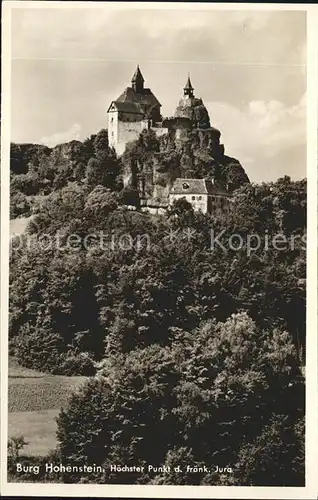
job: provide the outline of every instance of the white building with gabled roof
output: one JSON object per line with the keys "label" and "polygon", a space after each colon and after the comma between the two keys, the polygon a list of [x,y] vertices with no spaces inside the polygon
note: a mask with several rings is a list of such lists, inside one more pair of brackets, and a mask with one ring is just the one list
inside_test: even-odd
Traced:
{"label": "white building with gabled roof", "polygon": [[177,178],[172,187],[169,194],[169,205],[172,205],[174,201],[183,198],[190,203],[195,211],[200,211],[203,213],[220,214],[228,211],[230,207],[230,195],[226,190],[216,186],[214,179],[199,179]]}

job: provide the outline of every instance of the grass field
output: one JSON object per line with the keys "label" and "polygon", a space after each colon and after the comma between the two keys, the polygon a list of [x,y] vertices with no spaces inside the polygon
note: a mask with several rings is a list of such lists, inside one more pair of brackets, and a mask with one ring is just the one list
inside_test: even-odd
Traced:
{"label": "grass field", "polygon": [[8,411],[9,409],[8,422],[8,437],[23,435],[29,444],[25,447],[24,452],[31,455],[44,455],[56,445],[56,425],[55,418],[58,414],[61,407],[65,406],[68,398],[72,391],[83,383],[87,379],[84,377],[76,376],[72,377],[52,375],[39,372],[19,366],[12,357],[9,362]]}
{"label": "grass field", "polygon": [[58,408],[53,410],[13,412],[9,413],[8,424],[8,436],[11,437],[21,435],[23,436],[28,444],[24,447],[23,452],[24,455],[38,456],[45,456],[50,450],[54,449],[57,443],[56,438],[56,431],[57,425],[55,419],[59,412]]}
{"label": "grass field", "polygon": [[25,230],[29,221],[32,219],[32,216],[28,217],[22,217],[10,220],[10,237],[17,236],[21,235]]}

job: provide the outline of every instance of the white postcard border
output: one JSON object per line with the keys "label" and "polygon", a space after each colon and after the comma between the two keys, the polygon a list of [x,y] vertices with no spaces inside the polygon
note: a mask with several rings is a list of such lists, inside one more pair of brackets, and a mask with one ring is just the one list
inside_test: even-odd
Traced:
{"label": "white postcard border", "polygon": [[[30,496],[91,497],[144,498],[202,498],[299,499],[316,499],[318,490],[317,467],[318,458],[317,447],[317,263],[317,118],[318,110],[317,101],[318,79],[317,49],[318,43],[318,6],[306,4],[259,4],[237,3],[220,4],[216,3],[191,3],[95,2],[3,1],[2,6],[2,91],[1,166],[1,348],[1,491],[3,495],[23,497]],[[11,58],[10,33],[11,10],[25,8],[42,9],[47,8],[72,9],[91,8],[102,9],[106,7],[110,9],[141,9],[228,10],[251,10],[255,11],[278,10],[295,10],[307,12],[307,164],[308,198],[307,269],[307,347],[306,370],[306,487],[269,487],[177,486],[99,485],[53,484],[7,483],[7,449],[8,361],[8,315],[9,249],[9,187],[10,125]]]}

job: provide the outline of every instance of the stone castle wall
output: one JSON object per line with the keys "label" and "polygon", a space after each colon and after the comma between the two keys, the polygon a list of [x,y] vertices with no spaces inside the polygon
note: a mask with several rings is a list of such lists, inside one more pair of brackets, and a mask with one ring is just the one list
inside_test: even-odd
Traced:
{"label": "stone castle wall", "polygon": [[110,147],[115,148],[116,152],[117,152],[116,146],[118,142],[118,113],[116,112],[109,112],[108,115],[108,142]]}
{"label": "stone castle wall", "polygon": [[131,122],[118,120],[118,143],[123,143],[121,142],[127,143],[138,139],[140,134],[144,129],[148,129],[148,123],[146,120]]}
{"label": "stone castle wall", "polygon": [[146,129],[152,128],[158,137],[168,133],[169,131],[167,127],[159,126],[155,126],[151,127],[147,119],[140,119],[140,115],[136,114],[120,112],[108,112],[108,133],[109,145],[114,148],[119,156],[123,154],[127,143],[137,140],[142,131]]}
{"label": "stone castle wall", "polygon": [[[121,121],[116,113],[109,113],[109,115],[115,115],[111,117],[110,116],[108,122],[109,126],[108,131],[109,145],[115,149],[118,156],[123,155],[127,143],[138,139],[140,134],[144,129],[148,129],[148,120],[130,121]],[[110,119],[113,118],[113,121]]]}

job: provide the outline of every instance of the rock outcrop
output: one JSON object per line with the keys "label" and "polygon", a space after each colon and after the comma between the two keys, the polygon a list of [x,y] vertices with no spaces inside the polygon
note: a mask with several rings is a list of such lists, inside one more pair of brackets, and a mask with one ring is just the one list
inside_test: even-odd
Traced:
{"label": "rock outcrop", "polygon": [[169,193],[172,185],[177,177],[190,178],[213,178],[214,183],[224,190],[230,193],[249,182],[248,176],[238,160],[226,155],[224,145],[220,143],[221,132],[211,125],[209,114],[201,98],[195,97],[193,88],[189,77],[184,88],[184,95],[179,101],[173,117],[163,119],[162,126],[168,130],[167,134],[157,137],[154,130],[144,130],[137,141],[128,145],[122,158],[124,184],[138,190],[142,204],[150,206],[163,206],[168,204]]}
{"label": "rock outcrop", "polygon": [[[205,128],[197,128],[183,129],[183,134],[177,133],[178,129],[171,128],[169,133],[157,139],[152,130],[144,131],[139,140],[131,144],[122,158],[125,185],[131,185],[138,190],[142,204],[150,206],[167,206],[170,188],[177,177],[214,179],[215,183],[230,193],[250,181],[244,169],[238,160],[226,155],[224,145],[220,144],[221,132],[212,126]],[[195,121],[195,113],[193,108],[189,113]],[[176,117],[175,120],[184,119],[184,117]],[[146,146],[151,143],[151,148]]]}
{"label": "rock outcrop", "polygon": [[203,129],[210,128],[210,120],[208,112],[206,108],[203,103],[202,99],[194,97],[190,98],[182,97],[179,102],[175,112],[175,118],[187,118],[191,121],[192,127],[197,127]]}

